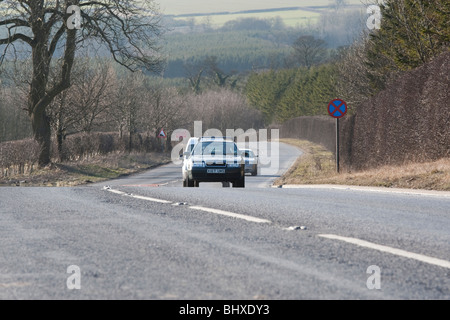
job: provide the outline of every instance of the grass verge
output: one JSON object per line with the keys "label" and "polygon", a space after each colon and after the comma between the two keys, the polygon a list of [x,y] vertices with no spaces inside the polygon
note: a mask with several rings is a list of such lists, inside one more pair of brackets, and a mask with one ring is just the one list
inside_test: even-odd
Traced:
{"label": "grass verge", "polygon": [[289,171],[275,182],[275,185],[300,184],[328,184],[381,187],[415,189],[443,191],[450,191],[450,158],[447,158],[432,162],[420,163],[411,163],[398,166],[384,166],[379,168],[356,172],[348,172],[336,173],[335,159],[334,154],[323,147],[304,140],[286,139],[280,139],[280,141],[300,148],[304,153]]}
{"label": "grass verge", "polygon": [[113,154],[105,156],[94,157],[80,162],[70,162],[58,164],[52,164],[48,167],[37,170],[28,174],[21,174],[5,177],[0,177],[0,186],[34,186],[57,187],[68,187],[100,182],[125,176],[141,172],[170,162],[170,155],[158,153],[149,153],[145,154],[137,153],[131,154]]}

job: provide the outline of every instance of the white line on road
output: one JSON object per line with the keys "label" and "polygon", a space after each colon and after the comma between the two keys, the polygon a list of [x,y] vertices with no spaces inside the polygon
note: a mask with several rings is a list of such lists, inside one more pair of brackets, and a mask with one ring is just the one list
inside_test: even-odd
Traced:
{"label": "white line on road", "polygon": [[154,202],[167,204],[171,204],[172,202],[170,201],[153,198],[136,195],[126,193],[118,190],[114,190],[109,188],[105,188],[105,190],[106,190],[113,193],[125,196],[128,196],[137,199],[149,201]]}
{"label": "white line on road", "polygon": [[126,193],[118,190],[108,189],[104,189],[106,190],[113,193],[121,195],[126,195]]}
{"label": "white line on road", "polygon": [[405,189],[396,188],[376,187],[361,186],[339,185],[289,185],[273,186],[273,188],[294,189],[332,189],[348,191],[374,192],[390,194],[410,195],[421,196],[439,197],[450,198],[450,192],[446,191],[423,190]]}
{"label": "white line on road", "polygon": [[[198,206],[190,206],[189,208],[194,210],[198,210],[207,212],[221,215],[230,217],[244,220],[257,223],[271,223],[271,221],[251,216],[239,214],[222,210],[209,208]],[[118,190],[114,190],[110,188],[105,187],[104,189],[110,192],[121,195],[143,200],[160,203],[167,204],[174,204],[170,201],[153,198],[136,195],[126,193]]]}
{"label": "white line on road", "polygon": [[199,206],[191,206],[190,209],[203,211],[220,215],[241,219],[252,222],[261,223],[271,223],[271,221],[264,219],[258,218],[251,216],[239,214],[221,210],[208,208]]}
{"label": "white line on road", "polygon": [[171,204],[173,202],[165,200],[164,200],[153,198],[141,196],[135,195],[130,195],[130,197],[137,199],[139,199],[154,202],[167,204]]}
{"label": "white line on road", "polygon": [[0,283],[0,288],[7,288],[5,289],[12,288],[17,288],[30,286],[33,284],[26,282],[16,282],[12,283]]}
{"label": "white line on road", "polygon": [[317,236],[329,239],[338,240],[353,244],[359,246],[376,250],[416,260],[423,262],[441,267],[450,269],[450,262],[448,261],[410,252],[390,247],[369,242],[355,238],[344,237],[336,235],[328,234],[321,234]]}

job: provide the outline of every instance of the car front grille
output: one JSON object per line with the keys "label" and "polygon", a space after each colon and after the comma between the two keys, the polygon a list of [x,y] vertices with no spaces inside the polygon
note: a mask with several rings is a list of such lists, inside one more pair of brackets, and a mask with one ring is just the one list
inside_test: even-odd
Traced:
{"label": "car front grille", "polygon": [[206,162],[206,166],[209,167],[224,168],[226,167],[226,163],[222,162]]}

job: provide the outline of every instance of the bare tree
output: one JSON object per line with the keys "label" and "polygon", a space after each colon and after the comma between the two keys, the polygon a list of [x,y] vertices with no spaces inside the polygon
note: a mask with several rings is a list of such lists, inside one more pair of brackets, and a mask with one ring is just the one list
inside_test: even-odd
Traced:
{"label": "bare tree", "polygon": [[218,58],[215,56],[207,56],[201,60],[197,62],[193,63],[188,62],[184,64],[185,73],[190,85],[191,90],[196,94],[200,93],[202,88],[201,86],[202,80],[209,80],[202,87],[208,87],[217,86],[223,88],[229,85],[232,88],[236,87],[237,79],[232,79],[235,72],[228,73],[221,69],[219,66]]}
{"label": "bare tree", "polygon": [[[28,47],[32,62],[31,84],[29,88],[27,109],[31,120],[34,136],[40,147],[39,165],[44,166],[50,163],[51,131],[50,119],[46,109],[56,96],[70,87],[72,70],[77,49],[95,41],[107,49],[116,62],[133,71],[143,68],[153,71],[158,71],[161,65],[161,60],[158,54],[157,40],[161,34],[160,18],[155,3],[150,0],[139,1],[139,5],[127,0],[99,0],[95,1],[85,0],[0,0],[0,9],[2,13],[0,20],[0,45],[3,49],[0,63],[11,48],[13,50],[16,43]],[[58,81],[50,83],[49,78],[50,71],[53,66],[58,66]],[[72,24],[76,19],[81,20],[81,24]],[[56,57],[61,63],[51,64]]]}
{"label": "bare tree", "polygon": [[207,73],[212,79],[214,83],[218,86],[222,88],[226,86],[229,79],[233,74],[232,72],[228,74],[222,70],[219,66],[219,63],[216,56],[209,56],[205,58],[204,63]]}
{"label": "bare tree", "polygon": [[112,92],[112,88],[109,84],[113,82],[114,73],[109,62],[103,61],[95,61],[89,58],[76,59],[72,73],[72,84],[70,88],[64,91],[57,96],[48,107],[47,111],[51,120],[51,124],[56,135],[59,156],[61,161],[64,161],[63,152],[63,142],[67,135],[82,132],[90,133],[94,127],[104,122],[108,121],[106,115],[111,103],[109,96]]}
{"label": "bare tree", "polygon": [[149,136],[155,136],[159,134],[161,128],[165,128],[165,132],[169,137],[173,131],[184,126],[189,123],[189,109],[185,97],[178,92],[176,88],[168,87],[164,87],[160,84],[153,84],[148,81],[146,81],[144,85],[146,99],[143,108],[143,113],[141,118],[143,121],[143,127]]}
{"label": "bare tree", "polygon": [[123,137],[124,132],[128,133],[129,140],[128,145],[129,149],[131,149],[133,137],[139,130],[140,118],[141,114],[140,110],[145,99],[144,95],[143,84],[145,76],[140,72],[135,73],[128,73],[123,76],[119,76],[114,84],[110,83],[114,88],[114,93],[112,97],[111,108],[111,112],[119,130],[120,137]]}
{"label": "bare tree", "polygon": [[313,36],[301,36],[293,43],[293,49],[295,50],[294,57],[300,65],[309,68],[314,65],[320,62],[324,59],[326,52],[325,41],[321,39],[317,39]]}
{"label": "bare tree", "polygon": [[110,102],[108,96],[113,94],[109,84],[115,76],[114,71],[109,63],[102,61],[91,61],[91,59],[83,59],[82,66],[81,75],[74,84],[71,91],[72,97],[71,105],[73,109],[79,116],[76,126],[78,131],[90,133],[96,125],[100,125],[99,121],[105,121],[105,117],[102,117],[110,107]]}
{"label": "bare tree", "polygon": [[206,16],[202,19],[201,23],[204,31],[209,32],[213,31],[214,30],[212,26],[212,19],[210,15]]}
{"label": "bare tree", "polygon": [[357,106],[374,94],[374,89],[370,82],[371,80],[371,76],[369,66],[369,61],[367,57],[367,37],[366,37],[347,48],[341,50],[337,64],[339,75],[339,81],[337,81],[337,89],[339,96],[343,98],[350,105]]}
{"label": "bare tree", "polygon": [[196,94],[199,94],[201,90],[200,86],[202,78],[203,75],[206,69],[206,66],[202,63],[189,63],[189,62],[184,64],[185,73],[190,85],[191,90]]}
{"label": "bare tree", "polygon": [[26,110],[27,103],[26,99],[30,82],[30,74],[29,70],[30,64],[27,60],[17,64],[8,64],[8,68],[2,68],[2,79],[0,79],[3,91],[0,89],[1,96],[0,97],[4,105],[5,110],[5,114],[0,121],[3,122],[3,134],[1,134],[0,141],[16,140],[20,139],[29,138],[31,135],[30,122],[27,115]]}
{"label": "bare tree", "polygon": [[193,32],[195,28],[196,24],[196,19],[193,17],[191,17],[186,20],[188,26],[190,30],[190,32]]}
{"label": "bare tree", "polygon": [[187,97],[188,102],[191,112],[191,117],[190,121],[203,121],[203,128],[215,128],[225,133],[227,129],[242,129],[246,130],[250,128],[258,129],[263,126],[262,114],[248,105],[244,96],[232,90],[224,88],[220,88],[217,90],[210,90],[199,95],[192,95]]}
{"label": "bare tree", "polygon": [[344,8],[347,4],[347,0],[330,0],[331,4],[335,11],[339,11]]}

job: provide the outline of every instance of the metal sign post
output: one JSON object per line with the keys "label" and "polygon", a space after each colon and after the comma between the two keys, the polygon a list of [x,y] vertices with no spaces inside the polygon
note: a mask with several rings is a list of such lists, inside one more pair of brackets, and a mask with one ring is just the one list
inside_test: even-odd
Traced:
{"label": "metal sign post", "polygon": [[328,112],[330,116],[336,119],[336,169],[339,174],[340,171],[340,134],[339,119],[343,117],[347,114],[348,108],[346,102],[340,99],[335,99],[330,102],[328,106]]}
{"label": "metal sign post", "polygon": [[165,153],[165,142],[166,134],[164,130],[165,129],[161,129],[160,134],[159,132],[159,137],[161,141],[161,152]]}
{"label": "metal sign post", "polygon": [[340,144],[339,126],[339,118],[336,118],[336,169],[338,174],[340,171],[340,167],[339,163],[340,163],[339,155],[340,147],[339,142]]}

